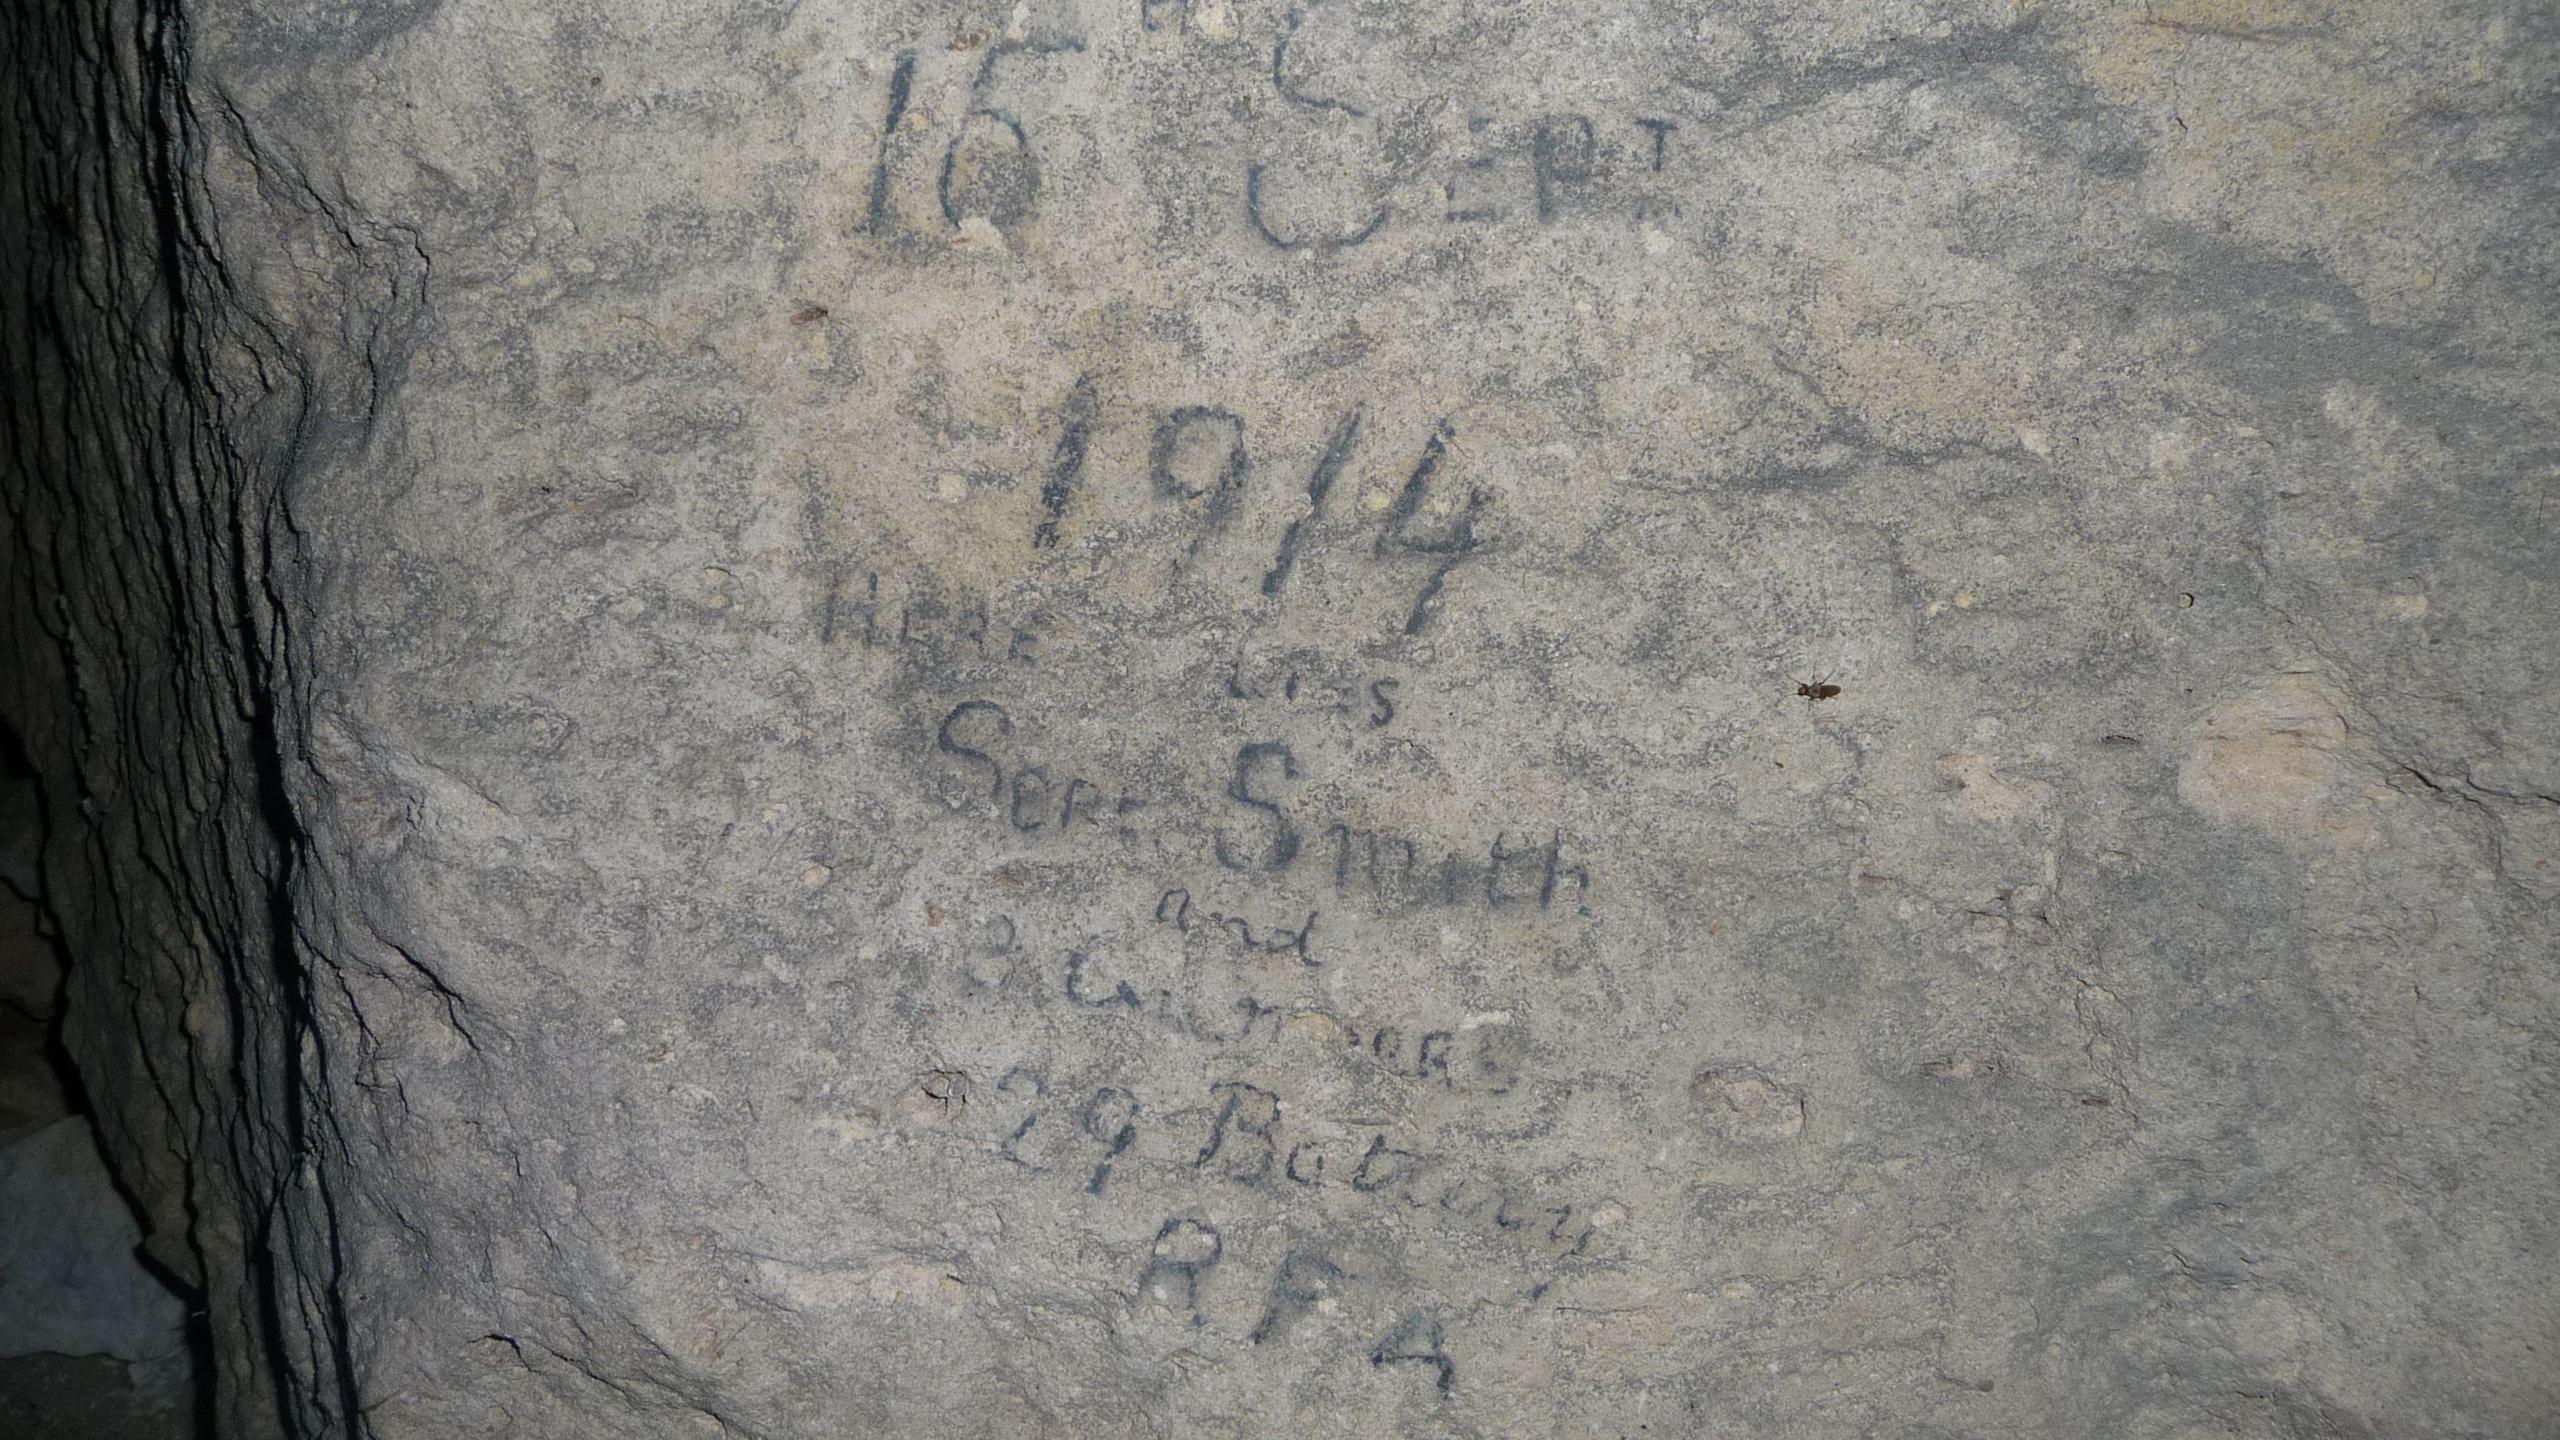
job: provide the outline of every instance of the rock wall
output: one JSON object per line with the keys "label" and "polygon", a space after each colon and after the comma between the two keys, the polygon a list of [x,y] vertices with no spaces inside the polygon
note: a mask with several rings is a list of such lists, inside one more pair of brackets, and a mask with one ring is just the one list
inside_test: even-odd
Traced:
{"label": "rock wall", "polygon": [[339,1203],[361,1113],[337,1095],[359,1034],[326,944],[302,925],[330,923],[289,787],[306,767],[294,626],[321,603],[291,510],[296,486],[350,483],[396,353],[385,343],[416,311],[419,269],[260,142],[206,55],[202,18],[179,7],[39,0],[7,14],[10,157],[6,172],[9,450],[5,700],[12,741],[43,774],[41,881],[54,937],[72,959],[61,1038],[145,1226],[147,1255],[184,1285],[213,1340],[215,1411],[227,1434],[340,1433],[360,1406],[359,1359]]}
{"label": "rock wall", "polygon": [[8,645],[8,717],[48,784],[44,889],[73,964],[67,1038],[159,1257],[203,1293],[225,1433],[380,1436],[2516,1436],[2553,1433],[2554,900],[2560,898],[2553,197],[2560,26],[2533,0],[2421,8],[2370,0],[1730,0],[1593,6],[1048,0],[1013,5],[42,4],[14,11]]}

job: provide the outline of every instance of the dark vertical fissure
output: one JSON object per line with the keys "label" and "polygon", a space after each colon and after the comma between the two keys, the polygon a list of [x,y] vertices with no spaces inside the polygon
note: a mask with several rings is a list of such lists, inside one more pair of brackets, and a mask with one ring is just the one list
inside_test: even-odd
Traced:
{"label": "dark vertical fissure", "polygon": [[[227,111],[200,112],[191,99],[189,22],[174,0],[33,0],[0,18],[0,77],[12,131],[0,187],[0,321],[0,418],[7,422],[0,541],[0,710],[47,792],[42,900],[75,968],[67,985],[63,1046],[83,1071],[104,1077],[98,1127],[165,1265],[199,1296],[193,1317],[207,1391],[198,1404],[207,1430],[308,1436],[365,1434],[356,1348],[346,1308],[340,1155],[330,1145],[331,1052],[296,917],[307,837],[294,812],[288,757],[300,753],[284,618],[300,599],[282,502],[295,468],[315,462],[314,437],[360,443],[374,403],[332,405],[329,385],[378,386],[377,355],[301,354],[343,348],[338,315],[266,316],[216,254],[205,159],[229,142],[267,177],[267,160]],[[351,276],[372,277],[360,235],[330,212]]]}

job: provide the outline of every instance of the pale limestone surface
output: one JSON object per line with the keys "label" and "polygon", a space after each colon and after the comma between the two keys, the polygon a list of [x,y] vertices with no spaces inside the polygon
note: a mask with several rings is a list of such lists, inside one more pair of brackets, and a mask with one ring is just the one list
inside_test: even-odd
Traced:
{"label": "pale limestone surface", "polygon": [[221,1260],[281,1186],[280,1282],[221,1311],[232,1425],[385,1436],[2530,1436],[2556,1433],[2554,903],[2560,896],[2553,181],[2560,33],[2546,5],[2235,0],[1556,4],[577,5],[498,0],[295,8],[214,1],[187,9],[184,162],[210,350],[194,432],[224,436],[250,542],[172,564],[240,575],[267,717],[235,742],[286,863],[259,863],[286,983],[220,978],[225,931],[164,941],[163,975],[214,977],[159,1021],[96,1011],[81,1058],[108,1075],[183,1033],[200,1085],[274,1087],[245,1117],[172,1099],[175,1130],[265,1141],[178,1167],[127,1142],[160,1219]]}

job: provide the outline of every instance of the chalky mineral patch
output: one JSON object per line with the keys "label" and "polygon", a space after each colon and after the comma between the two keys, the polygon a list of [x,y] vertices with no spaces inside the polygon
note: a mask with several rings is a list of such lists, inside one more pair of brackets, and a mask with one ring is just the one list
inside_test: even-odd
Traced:
{"label": "chalky mineral patch", "polygon": [[32,316],[12,449],[11,720],[51,784],[45,881],[75,965],[71,1040],[164,1261],[204,1290],[228,1433],[384,1436],[2518,1437],[2555,1434],[2560,667],[2552,396],[2560,393],[2560,24],[2538,0],[1749,0],[579,4],[558,0],[46,0],[28,41],[11,295]]}

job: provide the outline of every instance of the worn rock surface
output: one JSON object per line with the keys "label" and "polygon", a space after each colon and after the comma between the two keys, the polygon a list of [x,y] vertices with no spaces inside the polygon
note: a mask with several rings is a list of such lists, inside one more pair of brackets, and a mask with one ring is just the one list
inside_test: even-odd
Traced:
{"label": "worn rock surface", "polygon": [[379,1436],[2541,1436],[2560,1412],[2556,1096],[2560,394],[2560,22],[2537,0],[1731,0],[1590,5],[1142,0],[978,4],[48,3],[20,20],[13,223],[8,715],[48,785],[45,892],[75,958],[68,1038],[164,1262],[203,1291],[230,1433]]}

